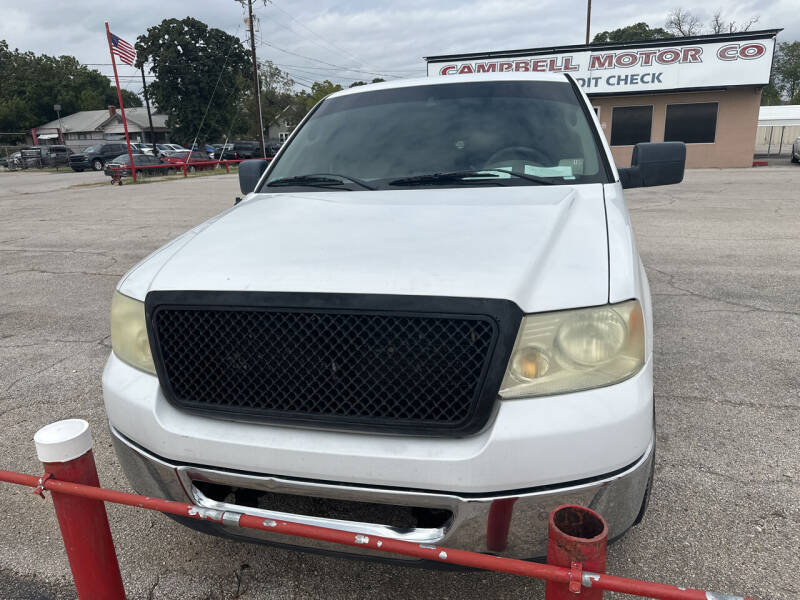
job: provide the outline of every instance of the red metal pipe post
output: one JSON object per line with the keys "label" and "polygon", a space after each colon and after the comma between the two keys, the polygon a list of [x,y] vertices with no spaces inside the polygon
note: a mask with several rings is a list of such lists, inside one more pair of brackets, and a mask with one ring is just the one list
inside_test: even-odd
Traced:
{"label": "red metal pipe post", "polygon": [[[125,600],[125,594],[105,507],[103,501],[52,491],[52,500],[63,539],[79,600]],[[38,493],[45,489],[46,479],[54,478],[59,481],[70,482],[99,488],[99,480],[92,450],[92,441],[88,423],[80,419],[71,419],[51,424],[39,430],[34,437],[38,456],[44,466],[45,474],[39,481]]]}
{"label": "red metal pipe post", "polygon": [[583,583],[583,570],[597,574],[604,574],[606,569],[606,552],[608,533],[607,524],[599,514],[587,508],[576,505],[561,505],[550,512],[549,521],[547,560],[548,564],[571,568],[571,581],[567,584],[547,581],[545,591],[545,600],[572,600],[575,593],[580,593],[583,600],[603,600],[603,590],[596,587],[580,590]]}
{"label": "red metal pipe post", "polygon": [[489,513],[487,526],[486,541],[487,550],[493,552],[501,552],[505,551],[507,546],[511,520],[513,515],[513,508],[518,498],[504,498],[492,502]]}

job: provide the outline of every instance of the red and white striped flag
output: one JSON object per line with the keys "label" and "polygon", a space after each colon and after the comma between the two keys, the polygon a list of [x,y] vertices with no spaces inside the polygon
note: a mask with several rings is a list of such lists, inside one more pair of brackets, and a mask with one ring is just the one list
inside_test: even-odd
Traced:
{"label": "red and white striped flag", "polygon": [[117,55],[123,63],[133,66],[136,57],[136,53],[133,47],[127,42],[112,33],[109,32],[112,46],[112,53]]}

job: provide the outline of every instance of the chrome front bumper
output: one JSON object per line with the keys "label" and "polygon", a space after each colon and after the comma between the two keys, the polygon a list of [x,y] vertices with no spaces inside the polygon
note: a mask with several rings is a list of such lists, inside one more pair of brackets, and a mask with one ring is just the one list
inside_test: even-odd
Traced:
{"label": "chrome front bumper", "polygon": [[[268,518],[298,522],[426,544],[432,544],[517,558],[538,558],[546,555],[548,516],[552,509],[561,504],[580,504],[599,512],[608,522],[610,540],[620,536],[638,521],[652,475],[654,441],[649,445],[645,454],[633,464],[615,473],[580,482],[484,495],[463,495],[294,480],[288,478],[234,472],[199,466],[175,464],[155,456],[125,438],[111,426],[111,431],[116,453],[131,485],[140,494],[191,503],[208,508],[254,514]],[[279,506],[267,510],[211,500],[195,485],[196,481],[275,493],[330,499],[427,508],[449,511],[452,516],[441,527],[423,528],[401,528],[375,523],[340,520],[281,512]],[[190,525],[211,534],[308,549],[384,557],[383,553],[254,530],[246,530],[218,523],[193,521]],[[505,543],[498,545],[498,532],[507,528]],[[494,540],[492,549],[487,547],[487,536]],[[510,504],[510,522],[500,515],[508,513]]]}

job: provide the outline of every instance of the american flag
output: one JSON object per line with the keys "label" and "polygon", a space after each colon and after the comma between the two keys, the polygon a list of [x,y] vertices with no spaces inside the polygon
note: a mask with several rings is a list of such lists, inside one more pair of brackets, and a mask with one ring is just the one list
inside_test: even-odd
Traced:
{"label": "american flag", "polygon": [[123,63],[133,66],[136,57],[136,53],[133,47],[127,42],[112,33],[109,32],[112,46],[112,53],[117,55]]}

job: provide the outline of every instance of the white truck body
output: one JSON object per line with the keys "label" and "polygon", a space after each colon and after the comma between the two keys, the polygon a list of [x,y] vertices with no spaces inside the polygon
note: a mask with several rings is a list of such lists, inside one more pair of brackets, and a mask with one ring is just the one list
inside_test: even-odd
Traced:
{"label": "white truck body", "polygon": [[[169,401],[157,375],[133,366],[112,352],[103,375],[105,405],[120,461],[138,492],[191,501],[211,507],[243,510],[358,531],[526,558],[544,555],[548,509],[565,502],[589,503],[609,520],[612,538],[620,535],[642,516],[652,475],[654,444],[651,302],[646,278],[639,258],[617,170],[588,100],[576,91],[598,140],[598,150],[608,165],[608,182],[361,190],[302,189],[273,193],[265,187],[275,164],[261,177],[262,188],[222,214],[178,237],[133,268],[118,284],[118,294],[144,303],[150,293],[274,293],[489,299],[509,300],[526,316],[635,300],[640,304],[644,330],[644,360],[635,373],[612,385],[535,397],[497,398],[486,421],[478,430],[460,436],[371,431],[366,427],[311,426],[193,412]],[[386,523],[293,513],[277,505],[241,507],[234,496],[212,497],[207,484],[294,496],[308,496],[433,511],[417,525],[403,528]],[[503,548],[487,547],[487,520],[493,501],[518,498],[508,540]],[[374,91],[486,81],[486,74],[385,83],[342,91],[323,101]],[[569,83],[562,75],[488,75],[490,81]],[[208,524],[206,531],[241,537],[235,528]],[[286,540],[259,534],[259,539],[278,543]],[[276,157],[277,163],[292,144],[291,138]],[[446,512],[439,522],[428,517]]]}

